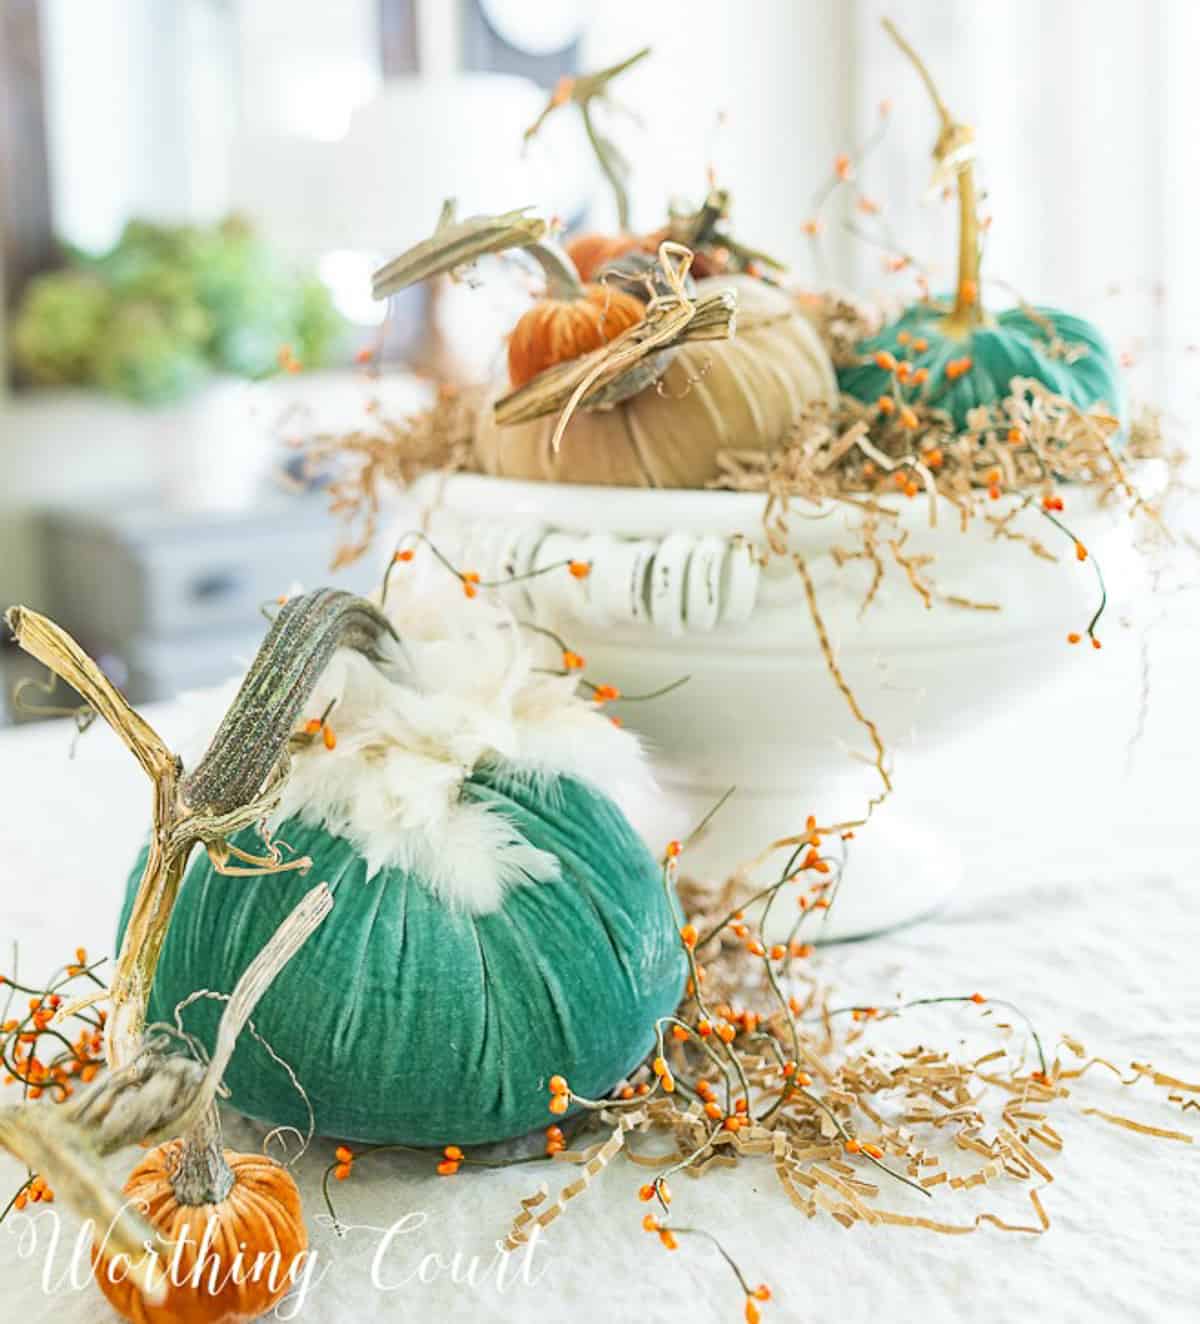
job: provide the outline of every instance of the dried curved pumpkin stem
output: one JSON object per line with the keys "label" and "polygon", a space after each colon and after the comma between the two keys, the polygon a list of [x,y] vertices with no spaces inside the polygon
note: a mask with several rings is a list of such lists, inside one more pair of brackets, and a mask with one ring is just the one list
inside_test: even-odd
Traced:
{"label": "dried curved pumpkin stem", "polygon": [[162,1299],[166,1280],[159,1257],[153,1249],[157,1234],[108,1179],[100,1160],[136,1142],[155,1143],[185,1133],[184,1159],[173,1181],[182,1204],[204,1204],[222,1199],[231,1180],[222,1153],[215,1095],[240,1033],[271,982],[332,910],[333,898],[327,884],[319,884],[302,899],[240,978],[221,1017],[215,1049],[207,1066],[182,1056],[164,1056],[155,1045],[147,1045],[128,1066],[112,1073],[69,1104],[52,1109],[24,1104],[0,1109],[0,1145],[52,1180],[54,1189],[82,1217],[93,1221],[96,1242],[110,1255],[126,1255],[139,1288],[151,1303]]}
{"label": "dried curved pumpkin stem", "polygon": [[941,130],[933,151],[936,167],[934,183],[938,188],[953,178],[956,182],[959,200],[959,237],[958,278],[954,307],[943,325],[951,334],[964,335],[984,321],[979,295],[980,245],[978,209],[974,176],[975,136],[973,128],[956,119],[949,110],[923,61],[890,20],[884,17],[882,24],[886,32],[912,63],[930,95],[941,125]]}
{"label": "dried curved pumpkin stem", "polygon": [[547,228],[545,221],[525,215],[527,207],[497,215],[479,215],[460,221],[451,221],[453,203],[447,203],[437,227],[432,235],[391,260],[372,275],[373,298],[382,299],[433,276],[449,274],[483,256],[531,246],[544,238]]}
{"label": "dried curved pumpkin stem", "polygon": [[[373,606],[349,593],[324,589],[289,600],[277,615],[234,702],[196,769],[186,776],[179,758],[121,695],[70,635],[46,618],[24,607],[12,607],[5,617],[19,644],[79,691],[133,753],[154,784],[152,822],[147,859],[136,894],[111,987],[112,1011],[106,1027],[106,1057],[114,1070],[132,1062],[141,1049],[147,1002],[172,909],[194,846],[205,845],[216,868],[246,874],[229,866],[224,844],[230,835],[265,818],[278,802],[288,765],[288,746],[298,713],[337,647],[348,646],[377,661],[382,640],[395,630]],[[284,861],[271,856],[252,872],[263,875],[308,867],[308,860]]]}

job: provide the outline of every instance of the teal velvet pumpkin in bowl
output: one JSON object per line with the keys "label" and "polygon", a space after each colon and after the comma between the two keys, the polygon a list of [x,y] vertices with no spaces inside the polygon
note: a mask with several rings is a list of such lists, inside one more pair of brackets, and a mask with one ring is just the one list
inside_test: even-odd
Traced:
{"label": "teal velvet pumpkin in bowl", "polygon": [[846,393],[866,402],[904,392],[889,361],[909,363],[912,371],[924,369],[927,376],[917,397],[949,413],[958,429],[966,426],[968,412],[978,406],[997,404],[1010,394],[1014,378],[1034,378],[1084,411],[1096,404],[1103,404],[1125,425],[1125,395],[1117,363],[1103,335],[1087,321],[1053,308],[1010,308],[959,332],[945,308],[931,302],[912,305],[895,322],[858,346],[859,362],[839,369],[839,387]]}
{"label": "teal velvet pumpkin in bowl", "polygon": [[1101,405],[1116,417],[1124,431],[1126,410],[1123,385],[1111,350],[1100,331],[1085,320],[1053,308],[1022,305],[991,315],[981,301],[981,231],[974,174],[975,130],[952,116],[922,60],[886,18],[882,25],[914,65],[932,98],[941,127],[934,149],[934,191],[957,189],[959,239],[957,281],[952,298],[939,301],[926,299],[907,308],[900,318],[857,346],[855,361],[838,368],[840,390],[868,404],[925,404],[947,411],[957,429],[966,428],[971,409],[1001,402],[1012,393],[1013,379],[1035,379],[1083,411]]}
{"label": "teal velvet pumpkin in bowl", "polygon": [[[218,874],[203,855],[195,857],[175,905],[150,1000],[150,1020],[171,1022],[175,1006],[199,988],[230,989],[258,950],[315,879],[328,882],[336,897],[333,911],[303,955],[280,974],[256,1011],[255,1029],[293,1069],[312,1106],[318,1133],[360,1141],[429,1145],[497,1141],[549,1124],[547,1080],[562,1072],[580,1095],[601,1097],[642,1059],[653,1044],[655,1019],[674,1011],[682,994],[685,960],[658,866],[614,804],[602,792],[567,777],[544,789],[496,766],[471,775],[461,794],[501,815],[530,842],[561,862],[558,880],[513,887],[500,908],[481,915],[450,907],[414,873],[393,866],[368,879],[366,861],[347,841],[293,818],[280,826],[279,837],[314,863],[306,878],[290,873],[252,883]],[[244,1035],[224,1078],[234,1107],[265,1122],[307,1127],[307,1108],[287,1074],[252,1037]],[[206,999],[185,1009],[184,1026],[211,1047],[222,1004]],[[144,859],[130,878],[127,914]],[[254,849],[252,829],[239,844]]]}
{"label": "teal velvet pumpkin in bowl", "polygon": [[176,1024],[212,1052],[223,992],[233,986],[279,924],[316,882],[328,883],[335,902],[320,931],[266,992],[224,1075],[232,1106],[262,1121],[362,1142],[432,1145],[492,1143],[549,1125],[550,1077],[562,1074],[581,1097],[603,1097],[641,1062],[656,1042],[657,1021],[678,1006],[687,972],[678,911],[660,867],[613,798],[654,793],[639,743],[535,650],[545,636],[517,630],[503,605],[467,600],[455,582],[445,612],[418,589],[423,570],[447,577],[425,548],[384,612],[351,595],[323,590],[285,602],[235,698],[217,691],[199,727],[218,730],[192,770],[185,753],[179,784],[187,811],[207,823],[274,788],[269,818],[242,815],[235,831],[162,885],[147,846],[129,879],[117,937],[124,965],[140,971],[150,1023]]}

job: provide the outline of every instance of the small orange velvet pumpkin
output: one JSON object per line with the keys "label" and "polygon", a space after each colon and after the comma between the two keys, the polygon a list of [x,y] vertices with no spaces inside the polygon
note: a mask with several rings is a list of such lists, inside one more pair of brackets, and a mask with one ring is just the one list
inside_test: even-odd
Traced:
{"label": "small orange velvet pumpkin", "polygon": [[601,267],[632,252],[645,250],[645,241],[641,236],[630,234],[609,235],[598,232],[586,232],[571,239],[565,246],[567,254],[575,265],[582,281],[592,281]]}
{"label": "small orange velvet pumpkin", "polygon": [[[224,1151],[223,1158],[233,1179],[224,1198],[214,1203],[184,1204],[176,1192],[175,1180],[186,1142],[176,1139],[153,1150],[133,1169],[123,1192],[166,1242],[185,1241],[175,1260],[172,1248],[161,1248],[167,1277],[165,1301],[151,1306],[119,1264],[113,1270],[116,1283],[109,1278],[110,1263],[94,1246],[91,1256],[96,1279],[106,1298],[122,1316],[139,1324],[234,1324],[259,1318],[285,1296],[303,1268],[301,1257],[308,1245],[299,1192],[290,1174],[274,1160],[261,1155]],[[196,1285],[191,1280],[210,1219],[216,1220]]]}
{"label": "small orange velvet pumpkin", "polygon": [[644,318],[644,304],[638,298],[621,290],[603,285],[577,283],[577,290],[541,300],[523,314],[510,335],[508,351],[509,378],[513,389],[522,386],[546,369],[598,349]]}

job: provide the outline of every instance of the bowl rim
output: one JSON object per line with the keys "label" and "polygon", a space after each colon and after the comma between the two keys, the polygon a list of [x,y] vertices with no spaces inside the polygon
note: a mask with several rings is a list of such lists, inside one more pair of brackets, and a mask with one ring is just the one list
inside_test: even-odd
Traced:
{"label": "bowl rim", "polygon": [[[751,542],[763,542],[766,493],[711,489],[650,488],[575,484],[510,478],[474,473],[431,473],[413,482],[411,493],[423,504],[443,506],[462,514],[544,522],[558,530],[586,534],[604,533],[629,538],[660,538],[670,532],[723,536],[741,535]],[[862,518],[859,506],[829,500],[815,507],[794,503],[788,510],[789,544],[826,545],[835,530],[841,533],[847,520]],[[887,494],[875,500],[896,515],[895,530],[945,530],[959,536],[959,511],[947,498],[911,499]],[[1165,460],[1151,459],[1131,465],[1147,497],[1157,496],[1165,486],[1168,474]],[[1084,515],[1124,511],[1123,507],[1101,505],[1095,492]],[[996,502],[996,514],[1007,513],[1024,498],[1006,493]],[[937,509],[936,529],[931,520],[931,509]]]}

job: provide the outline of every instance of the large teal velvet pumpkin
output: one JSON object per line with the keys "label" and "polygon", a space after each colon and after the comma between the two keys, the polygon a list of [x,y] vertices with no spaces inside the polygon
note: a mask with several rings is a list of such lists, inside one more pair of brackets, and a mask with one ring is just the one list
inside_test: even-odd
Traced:
{"label": "large teal velvet pumpkin", "polygon": [[[966,427],[968,411],[977,406],[997,403],[1011,393],[1010,383],[1015,376],[1036,379],[1083,410],[1103,401],[1125,426],[1126,408],[1122,381],[1110,348],[1098,329],[1078,317],[1050,308],[1034,308],[1033,316],[1019,308],[1006,310],[964,336],[947,335],[941,327],[946,313],[930,303],[911,306],[901,318],[858,346],[863,362],[838,370],[840,390],[867,403],[893,390],[891,373],[874,362],[872,356],[883,349],[928,370],[929,378],[919,397],[949,412],[958,428]],[[1072,361],[1049,353],[1052,326],[1054,335],[1070,347],[1079,347],[1086,351]],[[947,365],[968,355],[972,366],[959,377],[947,376]],[[922,354],[914,351],[910,341],[924,338],[929,346]]]}
{"label": "large teal velvet pumpkin", "polygon": [[[478,769],[463,785],[464,798],[496,807],[532,845],[555,854],[561,864],[561,880],[512,887],[500,909],[483,915],[451,910],[417,876],[387,868],[367,881],[364,861],[346,841],[292,819],[281,826],[277,836],[315,862],[307,877],[289,873],[249,879],[219,875],[200,852],[193,859],[171,918],[150,1001],[150,1021],[171,1022],[176,1005],[198,988],[227,992],[285,916],[315,882],[327,880],[336,897],[331,916],[268,990],[253,1019],[258,1032],[295,1071],[312,1104],[318,1133],[351,1140],[429,1145],[481,1143],[516,1136],[558,1120],[548,1112],[549,1076],[561,1072],[583,1096],[602,1096],[641,1060],[653,1044],[655,1019],[676,1009],[686,974],[676,915],[665,894],[659,867],[616,806],[592,786],[562,776],[541,792],[499,768]],[[286,1073],[250,1035],[243,1035],[226,1076],[234,1107],[265,1122],[306,1127],[309,1114]],[[211,1049],[222,1003],[203,998],[183,1010],[184,1026]],[[123,932],[145,855],[132,873],[120,926]],[[262,848],[251,830],[233,840],[249,851]]]}

